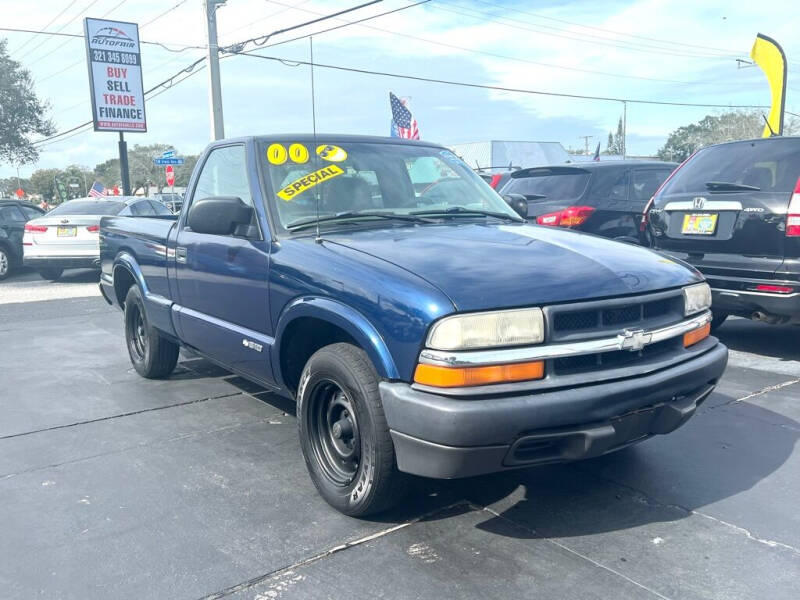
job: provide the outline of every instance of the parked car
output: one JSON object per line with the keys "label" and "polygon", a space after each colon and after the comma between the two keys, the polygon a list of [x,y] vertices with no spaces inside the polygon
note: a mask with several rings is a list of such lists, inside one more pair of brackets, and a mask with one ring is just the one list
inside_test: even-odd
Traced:
{"label": "parked car", "polygon": [[165,206],[174,214],[179,213],[182,207],[183,201],[183,195],[176,193],[160,193],[158,194],[154,194],[153,199],[156,200]]}
{"label": "parked car", "polygon": [[487,167],[475,169],[476,171],[483,180],[496,190],[501,190],[509,180],[513,172],[520,167],[506,166],[504,167]]}
{"label": "parked car", "polygon": [[639,226],[643,209],[656,190],[678,164],[655,161],[601,161],[582,163],[575,165],[561,165],[523,169],[512,173],[508,182],[500,191],[501,195],[523,195],[527,201],[529,218],[540,225],[564,227],[592,233],[621,241],[639,243]]}
{"label": "parked car", "polygon": [[23,255],[23,247],[22,242],[25,223],[31,219],[41,216],[45,213],[36,206],[24,201],[2,199],[0,203],[0,280],[6,279],[14,268],[21,266]]}
{"label": "parked car", "polygon": [[24,250],[24,264],[37,270],[43,278],[54,281],[59,279],[65,268],[99,268],[99,223],[102,215],[135,216],[171,216],[171,212],[161,203],[144,198],[116,196],[112,198],[99,198],[91,197],[66,201],[45,214],[30,221],[24,226],[23,246]]}
{"label": "parked car", "polygon": [[712,286],[714,327],[718,327],[731,314],[771,323],[800,323],[800,137],[774,137],[714,145],[698,151],[679,168],[654,198],[643,219],[644,230],[650,233],[656,248],[691,264],[702,272]]}
{"label": "parked car", "polygon": [[[296,400],[301,448],[312,480],[326,501],[348,515],[366,515],[397,503],[410,474],[441,478],[463,477],[538,464],[596,456],[680,427],[714,388],[725,368],[728,350],[709,334],[710,289],[698,272],[645,248],[526,223],[462,161],[442,146],[394,138],[294,135],[217,141],[208,147],[194,169],[182,214],[173,220],[103,217],[100,230],[101,292],[108,302],[124,308],[125,340],[134,369],[148,379],[170,376],[182,345],[277,393]],[[441,182],[414,181],[434,170]]]}

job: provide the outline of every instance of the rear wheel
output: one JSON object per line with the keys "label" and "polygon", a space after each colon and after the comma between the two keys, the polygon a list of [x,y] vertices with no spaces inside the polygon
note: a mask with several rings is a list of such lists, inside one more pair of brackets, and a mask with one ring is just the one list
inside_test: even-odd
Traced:
{"label": "rear wheel", "polygon": [[0,281],[4,280],[9,276],[11,269],[11,258],[7,251],[4,247],[0,246]]}
{"label": "rear wheel", "polygon": [[134,285],[128,291],[125,301],[125,330],[127,347],[131,361],[136,371],[145,378],[157,379],[169,376],[175,368],[179,353],[179,346],[163,337],[159,332],[148,323],[141,293],[138,287]]}
{"label": "rear wheel", "polygon": [[726,313],[712,310],[712,314],[711,331],[716,331],[725,321],[730,314]]}
{"label": "rear wheel", "polygon": [[379,377],[364,351],[350,344],[339,343],[322,348],[310,358],[303,371],[299,387],[297,412],[301,447],[310,476],[318,491],[327,502],[342,513],[352,516],[362,516],[386,510],[401,499],[408,478],[397,470],[393,447],[378,391]]}
{"label": "rear wheel", "polygon": [[51,267],[44,268],[40,268],[38,272],[42,278],[52,281],[57,281],[61,276],[63,272],[63,268]]}

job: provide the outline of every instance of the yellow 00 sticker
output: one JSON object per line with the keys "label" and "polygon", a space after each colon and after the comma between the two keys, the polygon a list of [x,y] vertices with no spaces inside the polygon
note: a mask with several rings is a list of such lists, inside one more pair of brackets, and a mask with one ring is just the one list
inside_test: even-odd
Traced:
{"label": "yellow 00 sticker", "polygon": [[335,162],[341,162],[347,159],[347,152],[343,149],[337,146],[324,144],[318,146],[316,150],[317,155],[326,161]]}
{"label": "yellow 00 sticker", "polygon": [[275,165],[281,165],[285,163],[287,159],[287,150],[282,144],[274,143],[268,147],[266,154],[269,163]]}
{"label": "yellow 00 sticker", "polygon": [[307,190],[312,188],[329,179],[343,174],[344,170],[336,165],[329,165],[302,177],[287,185],[277,192],[277,196],[286,201],[290,201],[296,196]]}
{"label": "yellow 00 sticker", "polygon": [[289,146],[288,154],[291,160],[296,163],[303,164],[307,162],[309,158],[309,152],[307,148],[302,144],[298,143],[294,143]]}

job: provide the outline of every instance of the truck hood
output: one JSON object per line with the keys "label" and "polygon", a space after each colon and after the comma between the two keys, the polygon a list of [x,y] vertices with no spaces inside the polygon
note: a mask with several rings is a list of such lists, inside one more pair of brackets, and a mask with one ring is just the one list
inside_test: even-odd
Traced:
{"label": "truck hood", "polygon": [[703,280],[698,272],[676,261],[644,248],[562,229],[519,224],[451,223],[446,224],[392,229],[366,229],[324,234],[325,242],[338,244],[389,262],[424,279],[445,293],[460,311],[469,311],[555,303],[649,292],[685,285]]}

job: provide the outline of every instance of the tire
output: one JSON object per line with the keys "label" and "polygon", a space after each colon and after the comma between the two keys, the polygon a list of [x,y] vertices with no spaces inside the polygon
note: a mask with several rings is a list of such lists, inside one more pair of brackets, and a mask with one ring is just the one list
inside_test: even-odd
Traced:
{"label": "tire", "polygon": [[332,506],[346,515],[363,516],[387,510],[401,499],[407,486],[408,477],[397,470],[393,444],[383,410],[378,388],[379,377],[364,351],[348,343],[337,343],[320,349],[307,362],[300,379],[297,411],[300,442],[309,474],[320,495]]}
{"label": "tire", "polygon": [[4,246],[0,246],[0,281],[4,280],[10,275],[12,268],[12,260],[10,255]]}
{"label": "tire", "polygon": [[63,269],[55,267],[48,267],[44,268],[40,268],[38,272],[42,278],[52,281],[56,281],[60,278],[63,273]]}
{"label": "tire", "polygon": [[730,314],[712,310],[712,314],[711,331],[714,332],[725,322],[729,315]]}
{"label": "tire", "polygon": [[124,303],[125,313],[125,335],[126,343],[131,362],[135,370],[142,376],[149,379],[158,379],[168,377],[174,369],[177,363],[179,352],[179,346],[163,337],[157,330],[148,324],[142,296],[138,287],[134,285],[129,289]]}

